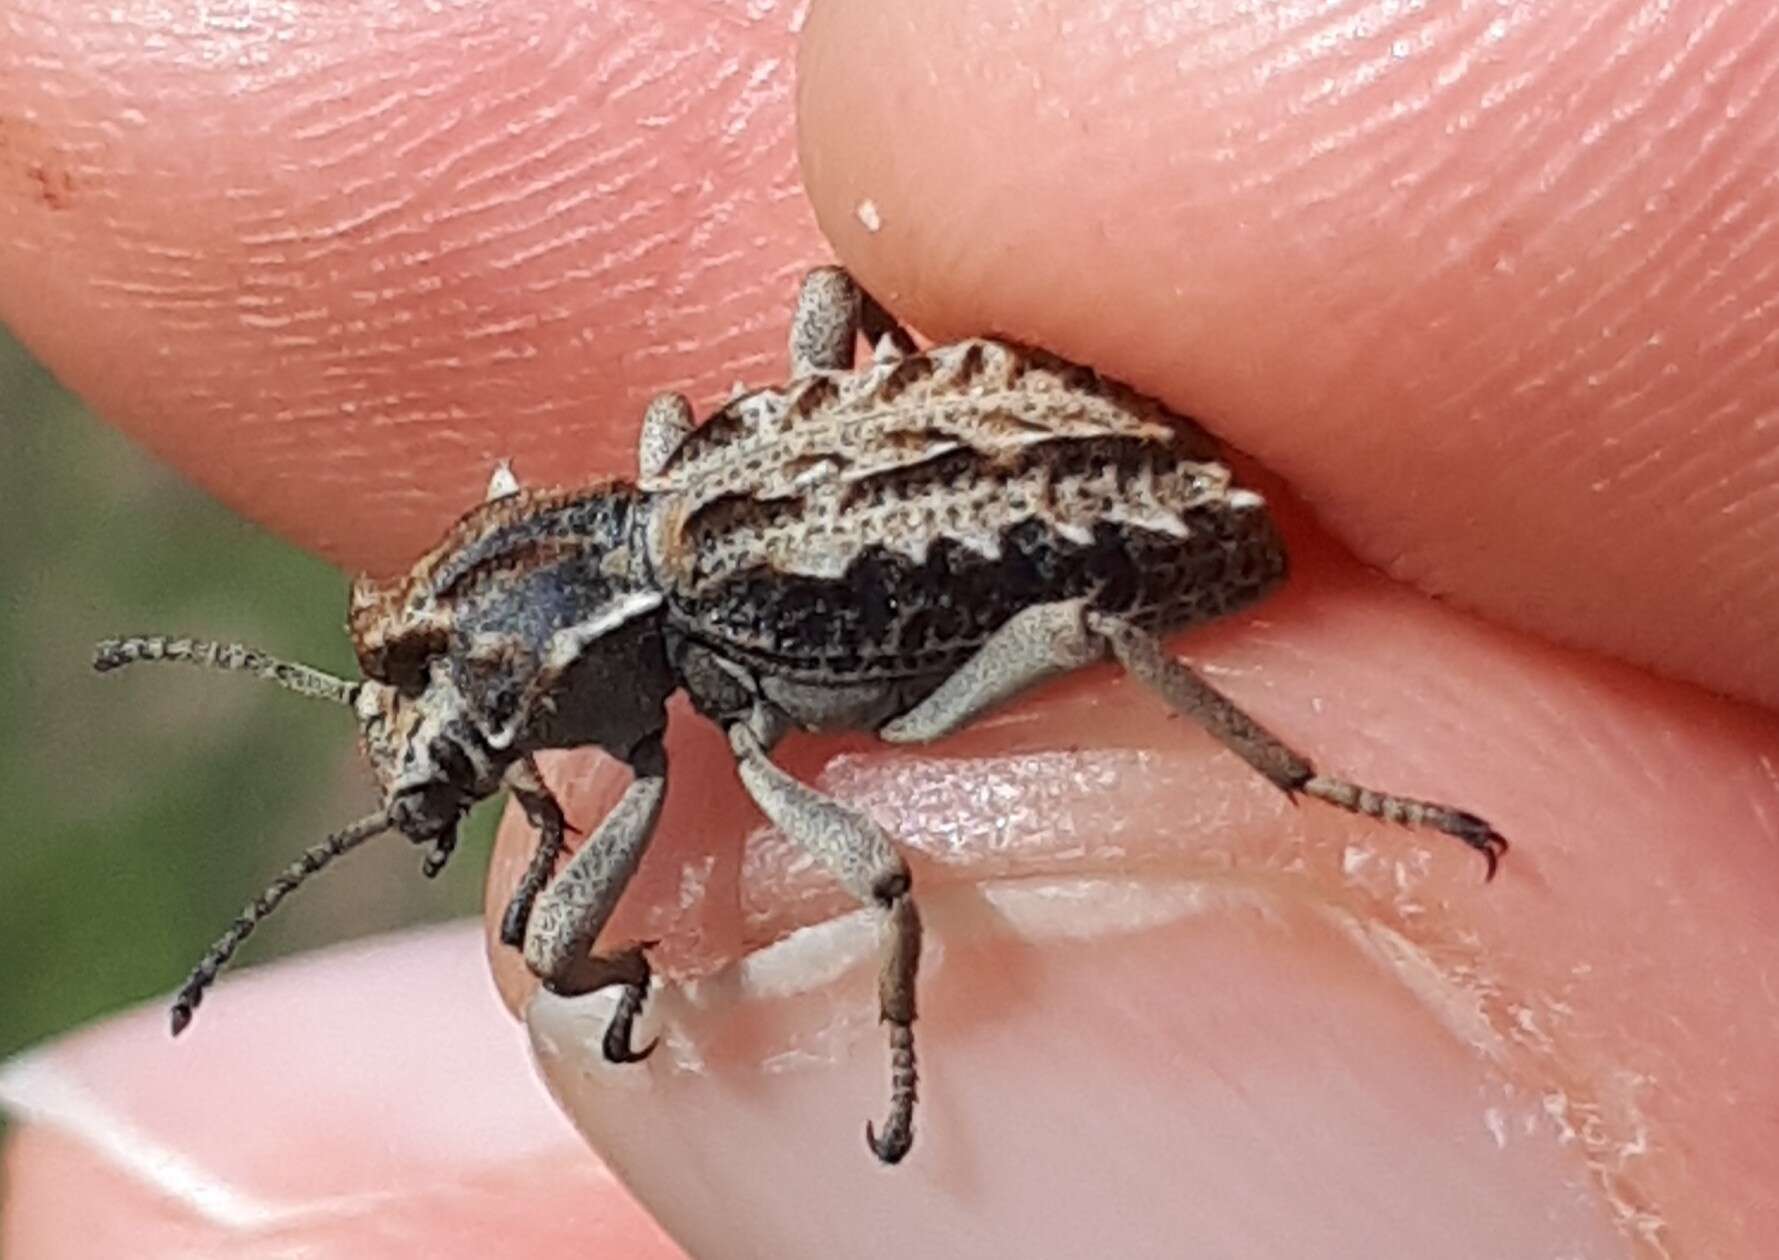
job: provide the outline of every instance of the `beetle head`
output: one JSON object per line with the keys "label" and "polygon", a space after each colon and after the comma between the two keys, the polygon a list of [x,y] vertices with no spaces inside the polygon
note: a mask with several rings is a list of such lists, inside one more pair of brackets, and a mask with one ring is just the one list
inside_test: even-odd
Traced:
{"label": "beetle head", "polygon": [[368,679],[355,688],[354,708],[359,721],[362,746],[381,787],[390,824],[416,843],[451,843],[458,822],[473,804],[497,791],[508,759],[489,747],[455,683],[448,662],[436,657],[428,668],[426,682],[417,689]]}
{"label": "beetle head", "polygon": [[435,875],[454,846],[458,822],[471,805],[497,790],[508,758],[491,750],[472,720],[445,659],[429,659],[423,672],[398,684],[374,679],[356,683],[238,645],[163,636],[139,636],[102,642],[94,655],[95,668],[104,673],[141,661],[171,661],[256,674],[295,692],[352,707],[359,720],[363,745],[384,794],[384,807],[310,848],[242,912],[230,929],[212,946],[179,993],[173,1008],[173,1032],[184,1029],[210,983],[258,922],[304,882],[336,858],[381,833],[394,830],[433,848],[422,869]]}

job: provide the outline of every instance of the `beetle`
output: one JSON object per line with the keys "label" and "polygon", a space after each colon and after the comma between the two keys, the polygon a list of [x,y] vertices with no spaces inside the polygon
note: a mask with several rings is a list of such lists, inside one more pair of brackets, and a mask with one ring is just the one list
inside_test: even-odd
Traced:
{"label": "beetle", "polygon": [[[1286,551],[1261,495],[1237,485],[1212,439],[1194,423],[1091,369],[1008,339],[976,338],[923,349],[839,267],[821,267],[803,278],[790,331],[791,380],[736,395],[699,426],[683,395],[658,396],[642,418],[638,476],[566,490],[521,487],[504,464],[477,505],[401,578],[354,582],[347,619],[364,679],[352,682],[235,645],[151,635],[105,641],[95,655],[101,672],[145,659],[245,670],[354,709],[384,806],[309,850],[248,906],[194,969],[172,1005],[175,1035],[253,926],[308,877],[369,838],[392,830],[429,849],[425,872],[442,869],[470,806],[507,788],[535,827],[539,841],[501,922],[501,937],[550,991],[567,996],[620,988],[602,1050],[615,1063],[647,1057],[632,1036],[652,978],[643,946],[594,948],[650,841],[667,787],[666,700],[678,690],[726,733],[742,784],[765,815],[886,924],[878,994],[891,1054],[890,1107],[882,1129],[866,1124],[867,1143],[882,1162],[897,1163],[912,1146],[917,1079],[913,1031],[922,929],[908,869],[890,836],[867,815],[790,777],[770,757],[788,730],[866,730],[893,744],[938,740],[1043,680],[1111,658],[1280,788],[1371,817],[1446,832],[1482,855],[1491,879],[1508,842],[1479,816],[1440,803],[1387,794],[1323,774],[1166,650],[1160,636],[1251,606],[1286,579]],[[533,760],[540,749],[597,746],[631,767],[631,786],[565,865],[564,816]],[[854,366],[861,332],[871,361]]]}

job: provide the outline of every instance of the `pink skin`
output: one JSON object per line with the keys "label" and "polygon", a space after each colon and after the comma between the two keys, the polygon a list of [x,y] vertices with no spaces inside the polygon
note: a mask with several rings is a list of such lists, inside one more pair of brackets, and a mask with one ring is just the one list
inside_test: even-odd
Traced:
{"label": "pink skin", "polygon": [[667,1260],[682,1254],[581,1144],[527,1066],[523,1033],[502,1010],[488,981],[476,932],[458,925],[332,951],[265,970],[230,986],[229,1002],[215,1002],[179,1043],[168,1040],[162,1006],[136,1011],[0,1068],[0,1098],[29,1118],[6,1150],[7,1202],[0,1229],[5,1254],[43,1260],[100,1256],[242,1260],[303,1255],[377,1257],[574,1254]]}
{"label": "pink skin", "polygon": [[[1459,847],[1283,799],[1109,669],[1066,681],[935,750],[884,750],[865,740],[794,742],[789,767],[870,809],[910,845],[936,943],[921,995],[925,1096],[915,1154],[894,1174],[872,1167],[859,1134],[885,1086],[866,961],[799,989],[812,961],[858,944],[842,919],[824,956],[787,934],[847,909],[748,808],[711,733],[680,722],[665,826],[613,935],[659,938],[662,963],[699,982],[661,995],[667,1044],[649,1067],[612,1073],[597,1063],[598,1010],[536,1000],[506,953],[494,966],[570,1116],[694,1254],[1179,1254],[1381,1254],[1766,1255],[1779,1231],[1779,1087],[1770,1068],[1779,1019],[1779,733],[1755,703],[1777,699],[1774,404],[1776,22],[1770,5],[1533,7],[904,3],[820,5],[795,46],[787,13],[713,6],[359,5],[349,20],[292,15],[69,20],[62,6],[0,0],[0,315],[103,412],[241,510],[349,565],[395,569],[473,497],[497,456],[539,481],[625,471],[645,395],[777,376],[792,277],[833,250],[916,325],[937,335],[998,328],[1095,363],[1191,411],[1288,480],[1258,479],[1283,510],[1298,577],[1274,602],[1178,645],[1256,714],[1332,770],[1483,811],[1517,843],[1493,887]],[[54,1207],[73,1179],[122,1175],[47,1123],[14,1143],[7,1230],[43,1240],[170,1210],[138,1193],[84,1197],[79,1218]],[[432,1102],[407,1076],[454,1032],[389,1003],[367,1013],[356,1037],[407,1048],[370,1078],[345,1055],[336,1079]],[[552,1175],[499,1181],[515,1248],[589,1204],[585,1157],[563,1156]],[[590,826],[622,782],[614,768],[567,756],[545,767],[574,821]],[[94,1077],[112,1104],[206,1078],[146,1052]],[[252,1180],[197,1106],[167,1109],[156,1138]],[[289,979],[306,1002],[351,1003],[375,977],[336,963]],[[509,812],[490,886],[497,907],[530,838]],[[799,199],[791,122],[791,57],[801,66],[799,149],[826,246]],[[342,1256],[387,1246],[370,1213],[326,1236]],[[300,1131],[315,1102],[275,1092],[255,1115]],[[464,1159],[498,1180],[525,1161],[465,1140]],[[340,1126],[343,1149],[385,1139]]]}

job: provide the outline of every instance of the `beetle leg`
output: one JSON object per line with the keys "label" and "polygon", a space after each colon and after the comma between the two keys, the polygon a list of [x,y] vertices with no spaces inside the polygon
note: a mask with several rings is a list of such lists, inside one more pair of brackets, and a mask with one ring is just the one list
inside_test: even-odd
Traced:
{"label": "beetle leg", "polygon": [[1118,617],[1088,610],[1084,599],[1030,607],[1009,619],[970,659],[913,708],[877,732],[886,741],[904,743],[937,739],[959,730],[990,709],[1044,679],[1100,660],[1109,653],[1179,712],[1198,723],[1287,794],[1304,793],[1354,813],[1448,833],[1483,855],[1491,879],[1508,842],[1476,815],[1443,804],[1384,793],[1316,772],[1310,761],[1278,739],[1172,655],[1155,636]]}
{"label": "beetle leg", "polygon": [[633,1027],[643,1008],[649,993],[651,970],[641,944],[608,957],[610,968],[608,982],[622,985],[617,1004],[601,1040],[604,1059],[613,1064],[639,1063],[653,1054],[659,1039],[653,1038],[639,1049],[633,1049]]}
{"label": "beetle leg", "polygon": [[845,371],[853,367],[860,317],[860,292],[843,267],[829,266],[809,270],[799,286],[790,330],[789,349],[792,377],[799,377],[823,370]]}
{"label": "beetle leg", "polygon": [[884,830],[859,811],[818,792],[787,774],[771,761],[753,722],[736,722],[728,728],[742,783],[769,819],[802,848],[823,863],[856,899],[879,910],[887,930],[879,979],[880,1020],[889,1026],[892,1089],[889,1114],[881,1134],[867,1123],[866,1140],[880,1160],[893,1165],[906,1154],[912,1142],[917,1080],[913,1027],[922,930],[907,866]]}
{"label": "beetle leg", "polygon": [[522,947],[534,904],[552,875],[564,847],[566,824],[560,806],[543,781],[534,759],[528,755],[513,763],[505,774],[506,783],[538,835],[538,841],[524,875],[515,890],[502,917],[500,939],[503,944],[513,948]]}
{"label": "beetle leg", "polygon": [[692,406],[683,394],[665,393],[656,396],[647,407],[643,416],[638,453],[639,474],[644,480],[656,476],[696,426]]}
{"label": "beetle leg", "polygon": [[842,267],[828,266],[810,270],[800,285],[791,326],[790,349],[792,376],[803,376],[818,371],[845,371],[853,368],[857,337],[862,331],[878,362],[889,362],[915,351],[913,339],[877,301],[863,291]]}
{"label": "beetle leg", "polygon": [[629,1027],[646,997],[650,971],[639,946],[612,956],[590,952],[633,875],[655,827],[665,793],[665,757],[656,742],[631,760],[637,776],[613,809],[538,898],[523,938],[526,964],[550,992],[575,997],[616,983],[625,989],[604,1041],[607,1058],[620,1063],[645,1056],[653,1045],[633,1053],[628,1046]]}
{"label": "beetle leg", "polygon": [[1106,656],[1106,642],[1088,629],[1084,618],[1087,600],[1079,599],[1027,607],[999,627],[976,653],[911,710],[883,726],[877,734],[888,742],[907,743],[935,740],[959,730],[989,710],[1044,679],[1098,662]]}
{"label": "beetle leg", "polygon": [[1177,711],[1202,725],[1217,739],[1290,796],[1300,792],[1360,815],[1412,826],[1425,827],[1452,835],[1482,855],[1491,879],[1509,843],[1480,817],[1444,804],[1388,794],[1318,773],[1310,761],[1279,740],[1167,651],[1157,637],[1118,617],[1089,611],[1086,622],[1126,670],[1152,688]]}
{"label": "beetle leg", "polygon": [[429,879],[435,878],[443,871],[454,851],[459,838],[458,828],[454,824],[436,837],[432,842],[431,850],[423,860],[421,869],[424,876]]}

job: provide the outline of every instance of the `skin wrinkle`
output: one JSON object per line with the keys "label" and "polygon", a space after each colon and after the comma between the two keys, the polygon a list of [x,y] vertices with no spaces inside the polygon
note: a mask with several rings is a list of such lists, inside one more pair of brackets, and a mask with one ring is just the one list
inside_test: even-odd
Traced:
{"label": "skin wrinkle", "polygon": [[[1629,288],[1642,279],[1645,268],[1653,264],[1662,249],[1684,233],[1689,241],[1696,239],[1696,234],[1686,231],[1683,225],[1677,225],[1650,245],[1646,255],[1636,266],[1626,268],[1621,279],[1608,286],[1574,312],[1575,317],[1584,317],[1596,309],[1611,309],[1624,296],[1622,290]],[[1646,338],[1630,346],[1602,369],[1588,374],[1589,383],[1607,384],[1618,369],[1632,362],[1632,356],[1649,345]],[[1469,398],[1488,396],[1500,382],[1484,381],[1467,394],[1453,399],[1447,409],[1454,410],[1468,403]],[[1598,410],[1603,416],[1612,414],[1614,408],[1635,400],[1621,395],[1617,400],[1602,404]],[[1581,364],[1575,361],[1560,366],[1579,374]],[[1640,422],[1645,425],[1656,423],[1661,417],[1646,417]],[[1698,382],[1699,389],[1712,388],[1711,381]],[[1635,170],[1634,164],[1626,163],[1623,170]],[[1534,455],[1541,453],[1536,446],[1530,453]],[[1633,430],[1637,422],[1632,421]]]}

